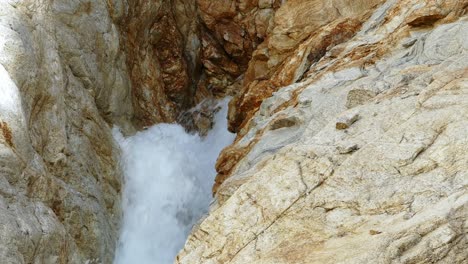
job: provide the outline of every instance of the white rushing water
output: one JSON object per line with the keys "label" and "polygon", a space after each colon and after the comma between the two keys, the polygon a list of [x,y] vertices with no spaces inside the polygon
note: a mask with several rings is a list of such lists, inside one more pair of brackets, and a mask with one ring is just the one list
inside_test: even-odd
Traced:
{"label": "white rushing water", "polygon": [[211,198],[211,189],[216,172],[214,168],[219,152],[234,140],[234,135],[227,131],[227,101],[222,101],[222,109],[216,114],[214,127],[204,139],[199,136],[186,133],[180,125],[172,124],[159,124],[128,138],[124,138],[118,129],[114,129],[114,136],[122,148],[123,154],[123,165],[125,176],[123,199],[123,206],[124,214],[121,235],[116,255],[115,264],[158,264],[173,263],[175,257],[183,245],[193,225],[207,211]]}

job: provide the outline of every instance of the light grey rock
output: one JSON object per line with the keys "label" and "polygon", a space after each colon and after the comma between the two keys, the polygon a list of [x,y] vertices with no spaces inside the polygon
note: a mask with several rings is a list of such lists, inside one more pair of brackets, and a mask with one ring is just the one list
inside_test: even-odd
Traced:
{"label": "light grey rock", "polygon": [[121,172],[118,165],[119,151],[114,143],[110,130],[111,124],[117,124],[128,132],[132,131],[131,119],[132,113],[129,82],[125,62],[125,56],[120,50],[119,35],[113,21],[122,16],[124,1],[112,1],[115,7],[110,14],[106,1],[50,0],[0,1],[0,238],[0,262],[5,264],[30,263],[111,263],[117,239],[120,217],[120,206]]}

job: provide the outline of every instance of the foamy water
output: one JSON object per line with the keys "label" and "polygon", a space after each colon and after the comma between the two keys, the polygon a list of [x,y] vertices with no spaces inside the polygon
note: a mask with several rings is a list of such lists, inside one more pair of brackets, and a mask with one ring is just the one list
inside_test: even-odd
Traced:
{"label": "foamy water", "polygon": [[173,263],[175,256],[182,247],[193,225],[207,211],[211,198],[211,189],[216,172],[214,168],[216,160],[221,150],[233,141],[234,135],[227,131],[227,101],[222,101],[222,109],[216,114],[214,127],[204,139],[199,136],[186,133],[181,126],[174,124],[159,124],[128,138],[124,138],[118,129],[114,129],[114,136],[124,152],[122,160],[125,176],[123,199],[123,209],[124,213],[122,229],[118,248],[116,253],[115,264],[158,264]]}

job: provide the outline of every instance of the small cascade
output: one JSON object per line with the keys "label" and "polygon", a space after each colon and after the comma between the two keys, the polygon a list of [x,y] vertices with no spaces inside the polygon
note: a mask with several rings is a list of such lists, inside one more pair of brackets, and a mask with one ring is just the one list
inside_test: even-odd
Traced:
{"label": "small cascade", "polygon": [[123,199],[123,208],[124,214],[120,239],[114,264],[127,264],[131,263],[146,264],[159,264],[172,263],[179,250],[181,250],[192,227],[208,209],[211,198],[211,189],[216,172],[215,167],[216,160],[221,150],[232,142],[235,136],[227,131],[227,107],[228,99],[219,103],[222,110],[216,113],[213,129],[209,131],[205,137],[188,133],[182,126],[175,124],[159,124],[140,132],[133,136],[126,138],[115,127],[114,135],[122,150],[122,160],[125,176]]}

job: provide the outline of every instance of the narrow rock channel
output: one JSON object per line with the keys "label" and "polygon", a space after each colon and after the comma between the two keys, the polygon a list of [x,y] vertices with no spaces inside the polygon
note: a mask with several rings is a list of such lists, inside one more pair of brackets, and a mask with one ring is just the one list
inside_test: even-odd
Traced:
{"label": "narrow rock channel", "polygon": [[[468,264],[468,23],[468,0],[33,0],[1,0],[0,5],[0,264],[264,264],[409,263]],[[229,97],[228,101],[216,105],[217,100]]]}

